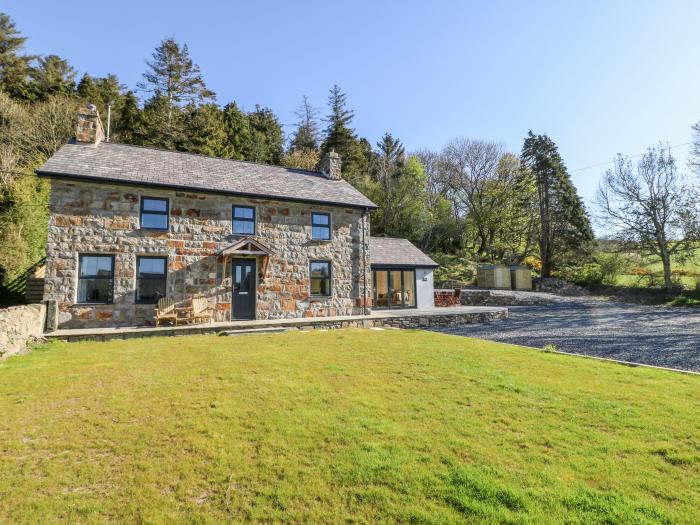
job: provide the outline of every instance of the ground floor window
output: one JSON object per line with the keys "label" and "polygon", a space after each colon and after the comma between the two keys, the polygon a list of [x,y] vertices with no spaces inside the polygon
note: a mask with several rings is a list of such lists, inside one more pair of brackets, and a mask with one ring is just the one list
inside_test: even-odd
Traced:
{"label": "ground floor window", "polygon": [[79,257],[79,271],[77,303],[110,303],[113,301],[114,279],[114,255],[95,255],[81,254]]}
{"label": "ground floor window", "polygon": [[331,265],[330,261],[310,261],[310,272],[311,296],[331,296]]}
{"label": "ground floor window", "polygon": [[416,296],[415,289],[416,285],[414,269],[384,269],[378,268],[372,270],[372,283],[373,303],[376,308],[407,308],[416,306]]}
{"label": "ground floor window", "polygon": [[167,258],[159,256],[139,256],[137,260],[136,299],[137,303],[153,304],[157,303],[159,299],[166,296],[167,276]]}

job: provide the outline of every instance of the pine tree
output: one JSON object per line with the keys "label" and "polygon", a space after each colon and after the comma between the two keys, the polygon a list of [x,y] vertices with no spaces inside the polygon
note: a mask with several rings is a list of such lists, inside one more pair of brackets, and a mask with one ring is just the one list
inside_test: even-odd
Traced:
{"label": "pine tree", "polygon": [[347,96],[337,84],[332,86],[328,100],[329,113],[325,119],[327,126],[325,130],[325,138],[323,143],[321,149],[324,154],[333,149],[340,153],[350,149],[356,140],[355,130],[350,127],[354,116],[354,111],[347,109]]}
{"label": "pine tree", "polygon": [[271,109],[261,107],[257,104],[254,112],[249,113],[248,117],[250,129],[252,137],[252,150],[250,158],[246,159],[252,161],[262,163],[280,165],[282,160],[283,152],[284,137],[281,124],[276,116]]}
{"label": "pine tree", "polygon": [[590,221],[584,206],[571,181],[566,168],[559,154],[556,144],[546,135],[535,135],[530,130],[524,141],[521,157],[525,177],[532,177],[537,187],[537,199],[539,211],[538,232],[540,257],[542,265],[541,277],[550,277],[552,271],[558,263],[563,262],[573,253],[581,253],[586,251],[594,237]]}
{"label": "pine tree", "polygon": [[142,145],[165,149],[173,150],[177,149],[178,144],[182,143],[185,137],[185,121],[182,109],[177,107],[177,113],[171,113],[169,109],[169,103],[166,97],[159,95],[155,95],[145,102],[141,115],[143,126],[143,132],[141,138]]}
{"label": "pine tree", "polygon": [[136,95],[132,91],[128,91],[122,98],[122,105],[118,115],[114,118],[113,135],[113,141],[127,144],[142,145],[144,132],[141,112]]}
{"label": "pine tree", "polygon": [[224,125],[227,136],[227,151],[229,151],[229,158],[240,160],[244,160],[252,158],[253,140],[249,121],[247,115],[239,108],[235,102],[231,102],[224,107],[223,114]]}
{"label": "pine tree", "polygon": [[190,106],[186,109],[185,115],[186,129],[186,139],[180,148],[186,151],[217,157],[230,158],[233,150],[227,139],[228,138],[222,112],[216,104],[205,104],[198,107]]}
{"label": "pine tree", "polygon": [[207,88],[203,79],[198,65],[194,64],[189,55],[188,46],[185,44],[181,46],[171,37],[162,41],[152,54],[153,60],[147,63],[148,69],[143,75],[144,80],[138,84],[139,88],[153,95],[158,95],[164,97],[170,110],[191,103],[202,103],[215,99],[215,94]]}
{"label": "pine tree", "polygon": [[29,72],[30,82],[30,88],[36,98],[41,100],[45,100],[53,95],[68,95],[73,93],[76,87],[75,81],[76,73],[75,69],[71,66],[67,60],[63,59],[56,55],[48,55],[38,59],[36,66],[31,68]]}
{"label": "pine tree", "polygon": [[112,117],[113,121],[117,120],[124,103],[124,96],[122,93],[126,87],[120,84],[117,76],[110,74],[105,77],[92,77],[85,73],[79,82],[76,90],[79,97],[86,103],[91,103],[96,105],[102,118],[106,122],[108,105],[112,105]]}
{"label": "pine tree", "polygon": [[183,108],[189,105],[197,106],[215,100],[215,94],[206,87],[199,68],[190,58],[187,44],[180,46],[172,37],[162,41],[152,54],[153,60],[147,63],[148,69],[143,75],[143,81],[138,84],[139,89],[151,94],[144,107],[145,111],[147,131],[154,138],[148,139],[154,146],[173,148],[183,140],[185,134]]}
{"label": "pine tree", "polygon": [[347,108],[346,96],[339,86],[335,85],[331,88],[328,100],[329,113],[325,119],[327,124],[324,140],[321,146],[321,158],[331,150],[335,150],[341,157],[343,178],[362,191],[367,184],[369,162],[373,155],[371,145],[364,139],[358,139],[351,125],[355,113]]}
{"label": "pine tree", "polygon": [[317,150],[319,146],[318,109],[311,105],[309,98],[304,94],[302,98],[302,103],[295,113],[299,119],[290,146],[290,153],[297,150]]}
{"label": "pine tree", "polygon": [[0,12],[0,89],[4,90],[14,98],[25,99],[30,97],[27,82],[30,68],[30,64],[34,57],[22,54],[21,52],[27,39],[17,31],[15,24],[7,14]]}

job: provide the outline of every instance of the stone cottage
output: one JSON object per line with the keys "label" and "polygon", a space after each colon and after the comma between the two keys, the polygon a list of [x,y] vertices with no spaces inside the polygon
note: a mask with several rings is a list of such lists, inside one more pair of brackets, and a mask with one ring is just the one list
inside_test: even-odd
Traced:
{"label": "stone cottage", "polygon": [[[184,303],[196,295],[204,295],[215,310],[215,320],[287,318],[363,314],[373,308],[432,307],[432,269],[437,265],[406,240],[369,239],[370,212],[377,206],[341,178],[341,159],[334,151],[327,156],[321,173],[106,142],[98,113],[93,106],[81,108],[76,136],[36,171],[38,175],[50,179],[51,191],[44,298],[58,303],[58,327],[79,328],[152,324],[157,299],[165,296]],[[373,261],[371,252],[375,245],[379,259]]]}

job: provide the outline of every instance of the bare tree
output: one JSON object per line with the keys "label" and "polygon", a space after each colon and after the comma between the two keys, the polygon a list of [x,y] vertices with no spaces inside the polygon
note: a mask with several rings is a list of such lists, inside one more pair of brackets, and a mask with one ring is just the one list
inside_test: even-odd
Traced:
{"label": "bare tree", "polygon": [[662,260],[665,286],[668,291],[673,288],[671,266],[672,257],[690,256],[697,247],[696,243],[700,240],[700,210],[698,189],[691,181],[678,172],[675,160],[668,150],[660,145],[648,149],[635,168],[627,157],[618,156],[613,169],[607,171],[596,194],[596,201],[601,221],[606,227],[610,235],[629,246],[638,248],[646,255],[656,255]]}
{"label": "bare tree", "polygon": [[690,167],[696,174],[700,175],[700,120],[691,127],[693,135],[693,140],[692,140],[688,163]]}
{"label": "bare tree", "polygon": [[449,185],[449,181],[443,168],[443,159],[440,152],[425,148],[417,151],[411,154],[419,159],[424,168],[427,179],[428,198],[430,207],[434,206],[440,197],[447,198],[450,190]]}
{"label": "bare tree", "polygon": [[475,229],[476,235],[476,253],[483,256],[487,253],[492,237],[489,231],[490,220],[498,207],[504,186],[505,178],[501,178],[498,166],[504,152],[502,145],[494,142],[459,138],[451,141],[443,148],[442,161],[450,190],[450,194],[456,209],[466,216]]}

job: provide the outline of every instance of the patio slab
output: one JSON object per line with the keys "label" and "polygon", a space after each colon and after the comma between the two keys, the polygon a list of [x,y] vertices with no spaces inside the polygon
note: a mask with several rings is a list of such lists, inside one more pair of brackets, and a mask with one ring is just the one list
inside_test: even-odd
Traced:
{"label": "patio slab", "polygon": [[363,328],[380,327],[413,328],[441,327],[488,322],[508,318],[508,310],[504,307],[455,306],[447,308],[386,310],[376,311],[366,315],[284,319],[216,322],[206,324],[152,327],[125,327],[78,329],[63,329],[44,334],[47,339],[56,339],[69,341],[122,339],[142,337],[208,334],[260,328],[270,328],[325,329],[359,327]]}

